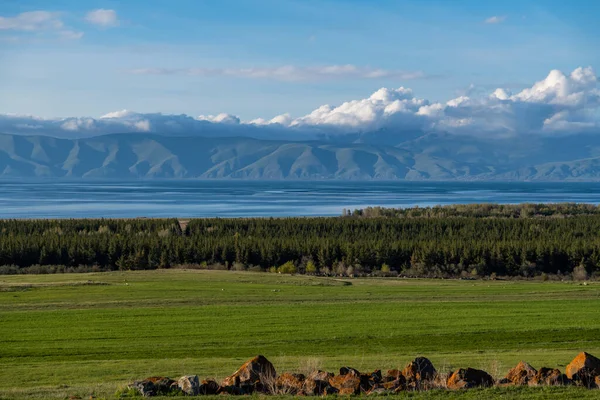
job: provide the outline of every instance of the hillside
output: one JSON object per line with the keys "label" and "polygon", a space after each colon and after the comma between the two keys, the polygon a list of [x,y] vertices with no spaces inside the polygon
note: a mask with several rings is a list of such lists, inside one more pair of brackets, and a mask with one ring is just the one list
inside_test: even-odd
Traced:
{"label": "hillside", "polygon": [[266,140],[243,137],[212,138],[195,136],[171,137],[154,134],[117,134],[78,139],[61,139],[44,136],[28,136],[0,134],[0,176],[24,178],[129,178],[269,179],[428,180],[600,180],[600,140],[591,135],[572,135],[567,138],[534,136],[522,138],[517,142],[511,139],[490,139],[444,134],[423,134],[407,135],[393,143],[388,132],[380,133],[386,137],[378,140],[379,131],[358,136],[354,135],[317,141],[300,141]]}

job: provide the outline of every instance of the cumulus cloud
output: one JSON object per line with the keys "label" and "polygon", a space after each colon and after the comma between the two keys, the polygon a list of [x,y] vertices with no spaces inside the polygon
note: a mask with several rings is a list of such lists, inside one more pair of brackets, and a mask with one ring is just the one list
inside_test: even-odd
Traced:
{"label": "cumulus cloud", "polygon": [[253,79],[266,79],[284,81],[299,81],[349,78],[360,79],[367,79],[390,78],[406,80],[422,79],[430,77],[421,71],[412,71],[394,70],[348,65],[332,65],[312,67],[284,66],[269,68],[141,68],[128,71],[129,73],[137,75],[173,75],[196,76],[220,76]]}
{"label": "cumulus cloud", "polygon": [[395,89],[381,88],[366,98],[348,101],[338,105],[323,105],[306,115],[295,118],[288,114],[279,115],[273,118],[259,118],[243,122],[236,115],[226,114],[192,116],[155,113],[138,113],[126,110],[111,112],[98,118],[45,119],[32,116],[0,115],[0,132],[28,134],[47,134],[55,136],[86,136],[110,133],[151,132],[168,135],[245,136],[264,138],[290,139],[309,138],[311,134],[327,134],[365,132],[382,128],[393,128],[399,131],[414,130],[426,132],[443,132],[470,135],[563,134],[587,132],[600,132],[600,93],[597,76],[591,67],[574,69],[569,75],[554,69],[543,79],[526,88],[515,93],[506,88],[499,88],[480,96],[462,96],[443,102],[432,102],[415,96],[411,89],[400,87]]}
{"label": "cumulus cloud", "polygon": [[512,95],[508,90],[496,89],[490,97],[479,100],[471,100],[452,111],[445,114],[451,117],[455,115],[462,116],[468,115],[473,119],[470,129],[518,134],[523,133],[576,132],[600,128],[600,92],[597,87],[597,78],[591,66],[586,68],[578,68],[569,75],[557,70],[551,71],[546,78],[537,82],[532,86]]}
{"label": "cumulus cloud", "polygon": [[497,24],[501,23],[505,21],[507,17],[505,16],[494,16],[487,18],[484,22],[487,24]]}
{"label": "cumulus cloud", "polygon": [[306,116],[291,121],[290,125],[322,125],[351,127],[363,130],[379,128],[381,124],[387,120],[405,117],[407,120],[414,119],[420,107],[430,104],[425,100],[417,99],[412,95],[412,90],[401,87],[397,89],[381,88],[366,99],[349,101],[335,107],[328,105],[321,106]]}
{"label": "cumulus cloud", "polygon": [[[78,39],[82,37],[83,33],[66,28],[64,23],[61,18],[61,13],[39,10],[37,11],[24,12],[12,17],[8,17],[0,16],[0,31],[13,31],[25,33],[37,33],[44,32],[56,35],[62,39]],[[15,41],[19,41],[19,37],[12,37]]]}
{"label": "cumulus cloud", "polygon": [[293,121],[292,117],[289,113],[285,113],[277,116],[271,119],[258,118],[251,120],[246,123],[259,126],[274,125],[279,125],[289,127]]}
{"label": "cumulus cloud", "polygon": [[[503,135],[578,132],[585,130],[600,129],[600,91],[597,87],[597,78],[593,68],[576,68],[570,75],[557,70],[551,71],[545,78],[513,95],[509,89],[499,88],[488,95],[476,97],[460,96],[443,103],[432,103],[425,99],[415,97],[411,90],[403,87],[396,89],[381,88],[365,99],[349,101],[337,106],[325,105],[319,107],[307,115],[293,119],[281,119],[281,123],[290,127],[304,127],[317,126],[340,130],[366,131],[388,126],[433,131],[441,131],[475,135],[480,134],[494,134]],[[253,120],[258,124],[273,124],[274,120]]]}
{"label": "cumulus cloud", "polygon": [[87,22],[100,27],[113,27],[118,25],[119,23],[116,11],[111,9],[97,9],[90,11],[86,14],[85,19]]}
{"label": "cumulus cloud", "polygon": [[110,112],[100,117],[102,119],[110,119],[114,118],[116,119],[120,118],[131,117],[137,115],[137,113],[124,109],[123,110],[112,112]]}
{"label": "cumulus cloud", "polygon": [[240,119],[236,116],[229,114],[223,113],[221,113],[217,115],[200,115],[197,119],[202,121],[206,121],[216,123],[240,124]]}

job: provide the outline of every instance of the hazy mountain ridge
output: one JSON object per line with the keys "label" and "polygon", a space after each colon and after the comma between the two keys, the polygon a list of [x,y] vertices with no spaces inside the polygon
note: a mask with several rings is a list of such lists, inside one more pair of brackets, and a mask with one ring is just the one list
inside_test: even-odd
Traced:
{"label": "hazy mountain ridge", "polygon": [[[0,134],[0,176],[24,178],[105,178],[120,179],[143,178],[258,179],[452,180],[600,180],[600,140],[594,135],[573,135],[566,137],[548,137],[534,136],[500,139],[490,139],[448,134],[423,134],[419,132],[398,136],[397,142],[390,131],[348,136],[345,140],[297,141],[268,140],[239,137],[228,138],[186,137],[171,137],[154,134],[117,134],[79,139],[61,139],[45,136],[29,136]],[[378,140],[378,134],[386,135],[382,141]]]}

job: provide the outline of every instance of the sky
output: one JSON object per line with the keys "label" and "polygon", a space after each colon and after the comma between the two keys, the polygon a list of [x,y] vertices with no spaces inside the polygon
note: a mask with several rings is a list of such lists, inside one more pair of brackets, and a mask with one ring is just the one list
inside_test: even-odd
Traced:
{"label": "sky", "polygon": [[[403,101],[404,107],[427,98],[426,102],[417,104],[413,114],[436,111],[419,107],[490,94],[498,87],[516,95],[544,79],[555,69],[567,76],[582,66],[595,80],[586,77],[585,90],[568,81],[569,94],[585,93],[586,101],[580,102],[576,117],[570,116],[572,103],[543,113],[543,121],[589,124],[590,114],[598,115],[595,73],[600,67],[600,23],[600,2],[592,0],[506,0],[502,1],[442,0],[143,0],[1,0],[0,5],[0,114],[29,115],[46,118],[73,117],[132,116],[119,110],[132,110],[138,113],[184,114],[206,120],[226,123],[231,119],[263,123],[277,117],[276,122],[289,125],[292,119],[313,123],[338,123],[340,119],[325,119],[322,105],[340,106],[346,102],[367,100],[381,88],[387,88],[388,102]],[[147,130],[146,118],[132,121],[136,129]],[[411,96],[404,96],[398,88],[411,88]],[[514,98],[514,102],[524,102],[524,96]],[[62,122],[63,129],[77,127]],[[520,107],[510,111],[518,116]],[[317,111],[319,119],[309,118]]]}

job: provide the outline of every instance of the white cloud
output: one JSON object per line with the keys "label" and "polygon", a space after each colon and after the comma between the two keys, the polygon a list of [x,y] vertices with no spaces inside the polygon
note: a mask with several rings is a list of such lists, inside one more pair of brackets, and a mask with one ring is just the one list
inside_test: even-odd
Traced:
{"label": "white cloud", "polygon": [[96,129],[96,123],[94,119],[90,118],[72,118],[67,120],[59,126],[63,129],[69,131],[76,131],[85,130],[87,131]]}
{"label": "white cloud", "polygon": [[109,9],[98,9],[90,11],[85,15],[85,20],[90,23],[102,27],[113,27],[119,25],[119,23],[116,11]]}
{"label": "white cloud", "polygon": [[594,70],[590,67],[585,68],[577,68],[568,76],[558,70],[552,70],[545,79],[536,83],[530,88],[525,89],[513,97],[513,99],[532,103],[545,103],[568,106],[569,105],[576,106],[588,100],[589,95],[597,98],[599,92],[595,89],[597,80]]}
{"label": "white cloud", "polygon": [[505,16],[494,16],[487,18],[484,22],[487,24],[497,24],[501,23],[505,21],[507,17]]}
{"label": "white cloud", "polygon": [[149,121],[144,119],[144,120],[137,121],[133,123],[133,125],[136,129],[136,130],[144,132],[149,132],[151,129],[151,125]]}
{"label": "white cloud", "polygon": [[[0,31],[12,31],[26,33],[34,33],[45,32],[56,36],[61,39],[78,39],[82,37],[83,33],[66,28],[64,23],[61,18],[61,13],[39,10],[37,11],[24,12],[12,17],[6,17],[0,16]],[[20,42],[22,38],[13,36],[11,42]]]}
{"label": "white cloud", "polygon": [[63,27],[63,23],[60,18],[60,13],[44,11],[33,11],[29,12],[24,12],[14,17],[4,17],[0,16],[0,30],[30,31],[53,30],[61,29]]}
{"label": "white cloud", "polygon": [[218,123],[239,124],[240,123],[240,119],[236,116],[229,114],[223,113],[221,113],[217,115],[201,115],[197,118],[198,120],[211,122]]}
{"label": "white cloud", "polygon": [[125,109],[123,110],[112,112],[110,112],[100,117],[102,119],[120,118],[129,117],[137,114],[133,112]]}
{"label": "white cloud", "polygon": [[97,119],[88,118],[45,119],[31,116],[0,115],[0,132],[31,134],[33,129],[36,133],[62,136],[69,135],[89,136],[109,133],[152,132],[169,135],[248,136],[267,138],[307,138],[314,133],[346,133],[384,128],[394,128],[400,132],[404,130],[433,132],[438,131],[470,135],[564,134],[594,131],[600,132],[600,92],[596,75],[592,68],[578,68],[569,74],[554,69],[545,78],[514,94],[507,89],[499,88],[488,94],[462,96],[443,102],[433,102],[416,97],[410,89],[403,87],[395,89],[381,88],[366,98],[348,101],[338,105],[322,105],[306,115],[294,118],[288,114],[242,122],[237,116],[224,113],[196,117],[156,113],[137,113],[126,110],[111,112]]}
{"label": "white cloud", "polygon": [[421,106],[417,112],[417,115],[421,115],[433,118],[443,116],[444,108],[443,104],[438,103],[434,103],[436,104],[425,105]]}
{"label": "white cloud", "polygon": [[312,67],[285,66],[268,68],[142,68],[130,70],[130,74],[141,75],[174,75],[197,76],[221,76],[237,78],[258,79],[267,79],[283,81],[299,81],[349,78],[360,79],[377,79],[388,78],[409,80],[429,78],[423,71],[388,70],[377,68],[363,67],[349,64],[345,65],[332,65]]}
{"label": "white cloud", "polygon": [[286,113],[277,116],[269,120],[262,118],[258,118],[247,122],[248,124],[257,125],[280,125],[288,128],[293,121],[293,119],[290,114]]}
{"label": "white cloud", "polygon": [[335,107],[328,105],[321,106],[308,115],[296,119],[290,122],[291,126],[311,125],[316,126],[324,125],[349,127],[363,130],[368,129],[375,129],[379,127],[388,119],[405,115],[409,118],[414,118],[420,107],[430,104],[425,100],[414,98],[411,90],[401,87],[397,89],[381,88],[366,99],[349,101]]}
{"label": "white cloud", "polygon": [[270,120],[271,125],[272,124],[279,124],[285,126],[289,126],[292,121],[292,118],[290,114],[286,113],[277,116]]}
{"label": "white cloud", "polygon": [[489,96],[491,97],[500,100],[508,100],[510,97],[509,93],[504,89],[500,88],[498,88]]}
{"label": "white cloud", "polygon": [[597,76],[591,67],[577,69],[567,75],[559,71],[551,71],[546,78],[513,95],[508,89],[498,88],[489,95],[480,97],[461,96],[443,103],[431,103],[427,100],[414,97],[412,91],[403,87],[396,89],[381,88],[366,99],[349,101],[337,106],[324,105],[305,116],[290,120],[288,126],[326,126],[336,129],[369,130],[387,126],[406,128],[418,128],[424,130],[439,130],[470,134],[503,134],[563,132],[567,130],[600,129],[600,92],[597,87]]}

